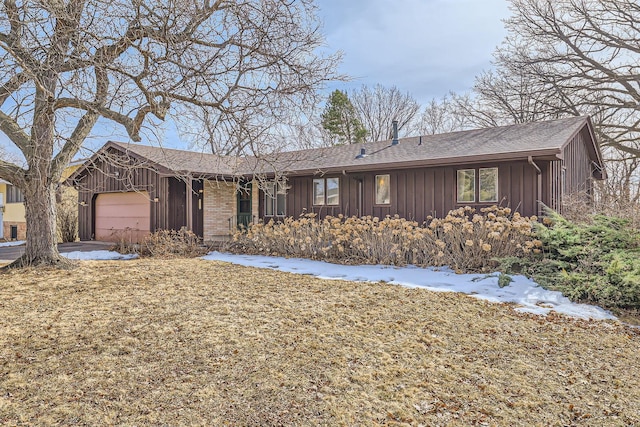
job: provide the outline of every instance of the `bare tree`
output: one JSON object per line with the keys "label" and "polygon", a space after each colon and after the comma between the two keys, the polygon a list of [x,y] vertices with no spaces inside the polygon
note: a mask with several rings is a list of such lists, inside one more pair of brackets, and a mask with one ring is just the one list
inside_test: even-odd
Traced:
{"label": "bare tree", "polygon": [[387,87],[377,84],[373,89],[365,85],[351,93],[351,100],[360,120],[368,132],[367,139],[371,141],[390,139],[392,134],[392,120],[398,120],[398,129],[401,134],[405,131],[410,130],[410,125],[418,113],[420,108],[416,100],[408,93],[403,93],[395,86]]}
{"label": "bare tree", "polygon": [[275,117],[312,99],[317,89],[333,75],[338,57],[318,53],[323,43],[312,0],[284,2],[277,0],[73,0],[30,1],[3,0],[0,11],[0,129],[24,155],[26,167],[0,159],[0,177],[13,183],[24,192],[28,234],[25,254],[15,265],[61,263],[56,247],[56,221],[55,190],[63,170],[81,146],[100,117],[123,127],[133,141],[139,141],[142,125],[151,123],[150,116],[163,121],[168,114],[179,118],[191,112],[193,118],[206,119],[241,141],[244,133],[254,135],[274,122],[259,117]]}
{"label": "bare tree", "polygon": [[580,113],[565,96],[554,88],[529,75],[521,69],[511,69],[508,62],[497,61],[497,67],[495,71],[484,72],[477,77],[473,89],[474,96],[472,99],[454,98],[458,111],[467,117],[468,122],[477,127],[497,126],[553,119],[568,116],[580,115]]}
{"label": "bare tree", "polygon": [[440,99],[433,99],[426,105],[416,121],[414,128],[417,133],[421,135],[430,135],[453,132],[463,130],[468,128],[471,122],[471,116],[462,109],[467,108],[471,101],[469,95],[463,96],[451,94]]}
{"label": "bare tree", "polygon": [[640,28],[640,4],[634,0],[511,0],[513,15],[506,23],[509,34],[503,47],[498,51],[499,63],[511,70],[522,70],[533,82],[553,90],[565,105],[569,105],[578,113],[595,115],[594,121],[602,143],[637,157],[640,153],[638,142],[640,126]]}

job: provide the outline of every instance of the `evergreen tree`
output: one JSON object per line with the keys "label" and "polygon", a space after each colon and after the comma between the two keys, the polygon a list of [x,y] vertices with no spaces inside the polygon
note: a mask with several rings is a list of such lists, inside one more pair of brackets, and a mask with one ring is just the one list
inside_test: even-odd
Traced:
{"label": "evergreen tree", "polygon": [[367,132],[358,118],[356,111],[346,93],[339,90],[336,90],[330,95],[324,111],[321,117],[323,127],[333,139],[335,144],[350,144],[363,142]]}

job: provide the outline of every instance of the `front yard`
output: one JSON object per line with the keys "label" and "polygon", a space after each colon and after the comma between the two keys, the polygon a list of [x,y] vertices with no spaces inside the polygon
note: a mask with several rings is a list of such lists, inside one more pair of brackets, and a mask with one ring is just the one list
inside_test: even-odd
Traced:
{"label": "front yard", "polygon": [[67,271],[12,271],[0,275],[0,424],[169,425],[482,425],[544,424],[549,425],[632,425],[640,423],[640,331],[611,322],[590,322],[551,315],[547,317],[515,313],[511,307],[484,302],[457,293],[439,293],[385,284],[369,284],[325,280],[198,259],[182,260],[147,259],[121,262],[80,262],[80,267]]}

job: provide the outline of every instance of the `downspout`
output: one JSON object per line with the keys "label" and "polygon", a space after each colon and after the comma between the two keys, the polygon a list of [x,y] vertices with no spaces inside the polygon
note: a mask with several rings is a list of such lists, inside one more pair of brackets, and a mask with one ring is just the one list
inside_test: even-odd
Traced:
{"label": "downspout", "polygon": [[537,178],[537,210],[538,216],[541,216],[542,211],[541,207],[542,199],[542,172],[540,168],[534,161],[532,156],[528,156],[528,163],[536,170]]}

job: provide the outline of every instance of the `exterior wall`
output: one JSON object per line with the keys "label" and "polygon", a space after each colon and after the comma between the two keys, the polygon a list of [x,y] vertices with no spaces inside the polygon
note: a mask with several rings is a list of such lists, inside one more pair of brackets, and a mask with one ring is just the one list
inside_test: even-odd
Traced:
{"label": "exterior wall", "polygon": [[593,193],[593,171],[592,160],[587,147],[592,143],[590,137],[588,128],[585,127],[567,144],[562,153],[562,160],[557,160],[549,162],[549,166],[543,174],[544,180],[543,187],[547,206],[561,213],[564,199],[568,196],[579,193],[583,193],[590,197]]}
{"label": "exterior wall", "polygon": [[[329,215],[361,216],[370,215],[380,217],[397,214],[401,217],[422,222],[429,216],[444,217],[450,210],[467,205],[479,208],[495,204],[507,207],[528,216],[538,214],[538,202],[539,194],[545,204],[545,193],[538,191],[539,181],[537,171],[526,160],[515,162],[491,163],[443,167],[352,173],[334,175],[328,174],[323,177],[340,177],[340,204],[336,206],[314,206],[312,202],[312,182],[317,176],[289,177],[286,212],[288,216],[296,217],[303,213],[316,213],[321,217]],[[457,169],[467,169],[488,168],[498,167],[498,193],[499,201],[495,203],[457,203]],[[391,203],[387,205],[375,205],[375,176],[379,174],[390,174]],[[264,193],[260,191],[260,217],[266,221],[271,218],[264,215]],[[536,161],[537,166],[548,169],[548,162]]]}
{"label": "exterior wall", "polygon": [[4,212],[2,212],[2,234],[0,238],[10,239],[11,226],[17,226],[18,236],[18,240],[26,240],[26,229],[25,208],[23,203],[7,203],[6,192],[7,194],[7,184],[3,183],[0,183],[0,191],[2,203],[4,207]]}
{"label": "exterior wall", "polygon": [[579,192],[592,193],[592,172],[591,159],[587,147],[587,143],[591,143],[586,126],[568,143],[563,152],[562,172],[564,176],[562,178],[562,191],[567,195]]}
{"label": "exterior wall", "polygon": [[26,240],[26,222],[22,222],[4,221],[3,219],[3,238],[10,241],[11,235],[11,227],[13,226],[17,227],[17,240]]}
{"label": "exterior wall", "polygon": [[209,241],[218,240],[229,235],[231,230],[231,224],[235,224],[235,218],[237,214],[237,203],[235,185],[232,183],[220,181],[211,181],[205,180],[204,185],[204,192],[203,203],[204,207],[203,230],[203,235],[204,241]]}
{"label": "exterior wall", "polygon": [[252,215],[255,222],[261,217],[260,210],[260,197],[261,193],[259,190],[259,183],[255,178],[252,182]]}
{"label": "exterior wall", "polygon": [[2,197],[5,201],[5,210],[3,216],[4,221],[7,222],[23,223],[26,222],[25,217],[25,207],[23,203],[6,203],[6,195]]}
{"label": "exterior wall", "polygon": [[[129,160],[131,167],[117,166],[98,159],[95,165],[80,176],[75,183],[78,194],[79,211],[78,216],[80,240],[90,240],[94,238],[94,222],[95,200],[98,194],[113,192],[147,191],[151,200],[150,207],[150,213],[151,231],[167,228],[169,212],[168,205],[168,178],[162,177],[156,172],[148,168],[136,167],[134,161]],[[121,157],[121,162],[126,161]],[[158,202],[153,201],[158,197]],[[118,153],[109,153],[115,155]]]}

